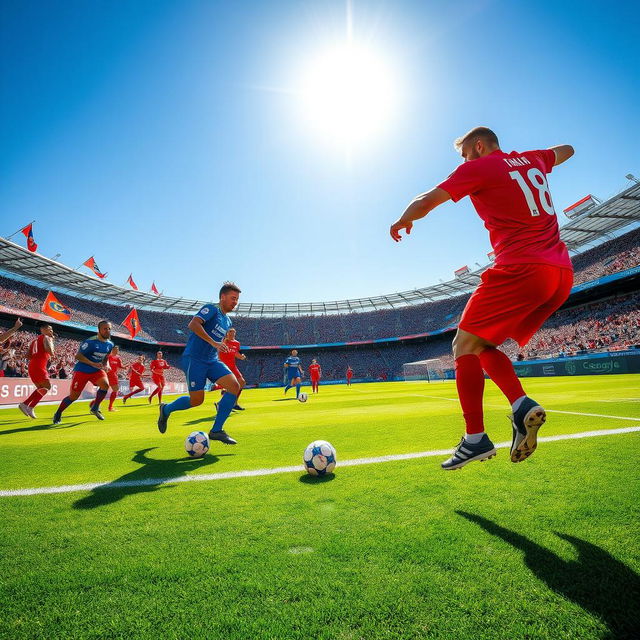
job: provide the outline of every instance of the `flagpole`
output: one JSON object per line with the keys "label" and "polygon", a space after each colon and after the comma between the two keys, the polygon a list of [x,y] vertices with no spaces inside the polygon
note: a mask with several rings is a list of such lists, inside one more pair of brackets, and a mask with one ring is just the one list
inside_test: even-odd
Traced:
{"label": "flagpole", "polygon": [[33,220],[29,223],[26,224],[28,225],[23,225],[22,227],[12,234],[6,237],[5,239],[9,240],[10,239],[14,236],[21,232],[22,232],[22,230],[31,224],[32,224],[37,220]]}

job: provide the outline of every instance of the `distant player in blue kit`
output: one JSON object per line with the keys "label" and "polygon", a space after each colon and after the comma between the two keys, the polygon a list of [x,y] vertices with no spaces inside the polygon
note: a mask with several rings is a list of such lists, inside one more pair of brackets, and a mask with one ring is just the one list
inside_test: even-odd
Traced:
{"label": "distant player in blue kit", "polygon": [[296,387],[296,398],[299,397],[301,382],[302,371],[299,358],[297,357],[298,351],[294,349],[284,363],[286,384],[284,391],[286,396],[287,391],[294,386]]}
{"label": "distant player in blue kit", "polygon": [[161,403],[157,425],[160,433],[166,433],[168,417],[175,411],[185,410],[202,404],[205,396],[205,387],[207,380],[222,387],[226,392],[218,404],[218,410],[209,436],[210,440],[217,440],[225,444],[234,445],[238,443],[223,430],[223,425],[234,407],[240,390],[240,386],[235,376],[226,365],[219,360],[218,353],[227,351],[227,347],[223,341],[232,323],[226,314],[233,310],[237,305],[241,291],[234,283],[226,282],[219,291],[219,304],[206,304],[192,319],[188,326],[191,332],[181,362],[181,367],[185,373],[190,396],[182,396],[169,404]]}

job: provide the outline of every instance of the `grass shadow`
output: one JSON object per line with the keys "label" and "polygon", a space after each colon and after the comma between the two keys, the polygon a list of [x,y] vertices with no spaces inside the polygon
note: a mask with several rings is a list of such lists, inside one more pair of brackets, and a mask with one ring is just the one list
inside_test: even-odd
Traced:
{"label": "grass shadow", "polygon": [[37,425],[32,426],[28,427],[23,427],[0,431],[0,435],[7,435],[15,433],[36,431],[53,430],[64,429],[74,427],[85,423],[83,422],[76,422],[76,423],[56,425],[51,424]]}
{"label": "grass shadow", "polygon": [[316,485],[325,483],[335,480],[335,473],[328,473],[324,475],[320,476],[313,476],[307,473],[303,474],[305,475],[300,476],[299,481],[304,484]]}
{"label": "grass shadow", "polygon": [[298,400],[294,397],[289,397],[287,398],[283,398],[271,400],[274,402],[293,401]]}
{"label": "grass shadow", "polygon": [[572,601],[588,612],[602,620],[609,630],[608,639],[640,638],[640,625],[638,615],[638,604],[640,600],[640,576],[605,550],[584,540],[565,534],[555,532],[557,536],[573,545],[578,554],[577,560],[567,561],[522,535],[501,526],[480,516],[462,511],[456,511],[457,514],[478,525],[489,533],[502,539],[524,553],[524,562],[534,575],[556,593]]}
{"label": "grass shadow", "polygon": [[196,459],[187,457],[161,460],[150,458],[146,455],[157,447],[153,447],[137,451],[131,460],[142,465],[133,471],[127,473],[109,483],[101,485],[92,489],[90,494],[73,502],[74,509],[90,509],[111,504],[120,500],[127,496],[139,493],[153,492],[186,475],[191,470],[202,470],[219,461],[220,457],[231,456],[235,454],[207,455],[203,458]]}

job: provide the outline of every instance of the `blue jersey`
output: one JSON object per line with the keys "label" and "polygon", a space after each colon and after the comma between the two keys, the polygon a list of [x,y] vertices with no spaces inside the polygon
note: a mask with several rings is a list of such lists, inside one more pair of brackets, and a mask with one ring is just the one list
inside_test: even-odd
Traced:
{"label": "blue jersey", "polygon": [[[105,357],[109,355],[115,345],[109,340],[104,341],[100,339],[98,334],[82,342],[79,349],[79,353],[91,361],[99,365],[104,361]],[[77,362],[73,370],[85,373],[94,373],[99,370],[99,366],[91,366],[81,362]]]}
{"label": "blue jersey", "polygon": [[[231,319],[226,316],[221,310],[217,304],[210,303],[202,307],[195,317],[200,317],[203,321],[203,327],[206,333],[216,342],[221,342],[225,336],[232,324]],[[218,360],[218,351],[207,342],[192,332],[188,340],[183,356],[189,357],[204,362],[210,362]]]}
{"label": "blue jersey", "polygon": [[300,362],[300,358],[292,356],[289,356],[284,364],[289,365],[286,369],[287,372],[293,372],[291,371],[299,372]]}

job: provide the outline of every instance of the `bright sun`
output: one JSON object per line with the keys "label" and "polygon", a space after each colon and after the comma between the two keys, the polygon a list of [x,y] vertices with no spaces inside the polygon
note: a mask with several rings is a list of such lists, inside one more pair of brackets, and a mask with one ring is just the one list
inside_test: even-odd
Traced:
{"label": "bright sun", "polygon": [[325,141],[349,148],[370,140],[384,129],[391,119],[395,110],[397,93],[393,77],[385,61],[370,50],[349,42],[343,46],[330,49],[311,61],[303,70],[301,93],[304,114],[310,125]]}

